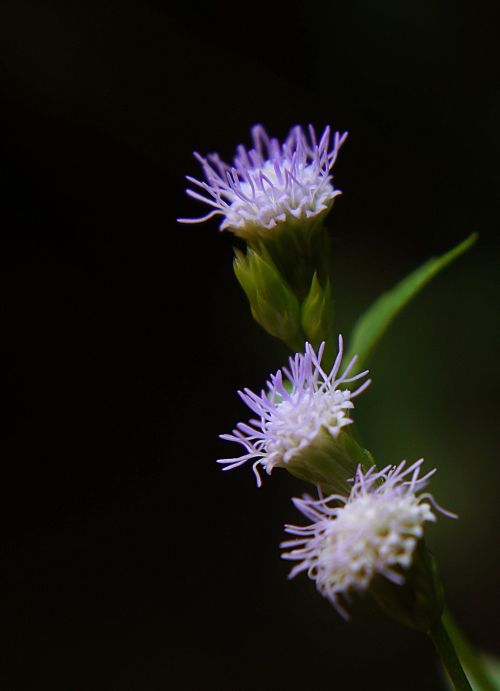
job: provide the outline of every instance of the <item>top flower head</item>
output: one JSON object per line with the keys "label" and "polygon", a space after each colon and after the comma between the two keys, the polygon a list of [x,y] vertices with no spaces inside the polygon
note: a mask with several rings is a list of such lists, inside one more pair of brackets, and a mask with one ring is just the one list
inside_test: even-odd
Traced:
{"label": "top flower head", "polygon": [[335,197],[342,192],[333,188],[331,172],[341,146],[348,135],[335,132],[332,144],[330,127],[326,127],[318,143],[314,128],[310,125],[308,129],[309,139],[301,126],[295,126],[281,146],[277,139],[269,137],[261,124],[252,127],[253,149],[247,150],[243,145],[239,145],[232,165],[225,164],[216,153],[210,154],[205,158],[196,153],[194,154],[202,166],[206,182],[187,176],[188,181],[202,190],[204,194],[191,189],[186,190],[188,195],[213,207],[212,211],[203,217],[195,219],[177,219],[184,223],[199,223],[217,215],[223,216],[220,230],[228,229],[244,238],[256,228],[271,229],[285,222],[295,222],[313,217],[328,211]]}

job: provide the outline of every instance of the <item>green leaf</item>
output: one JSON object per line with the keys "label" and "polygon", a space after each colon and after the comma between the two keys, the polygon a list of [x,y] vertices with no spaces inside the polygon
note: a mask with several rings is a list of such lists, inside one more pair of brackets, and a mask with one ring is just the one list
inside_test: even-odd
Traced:
{"label": "green leaf", "polygon": [[[500,691],[500,660],[476,650],[470,643],[459,628],[448,610],[444,610],[443,621],[445,625],[473,691]],[[447,675],[444,675],[450,689],[454,689],[451,684]]]}
{"label": "green leaf", "polygon": [[483,664],[488,673],[491,683],[500,691],[500,660],[497,659],[490,656],[483,656]]}
{"label": "green leaf", "polygon": [[[477,673],[477,668],[470,668],[467,663],[467,660],[459,656],[465,672],[473,691],[500,691],[500,661],[484,654],[479,654],[478,659],[481,669],[480,679]],[[454,687],[443,668],[443,677],[449,690],[454,691]]]}
{"label": "green leaf", "polygon": [[349,352],[345,361],[349,361],[354,355],[358,355],[359,361],[365,363],[378,341],[398,314],[429,281],[449,264],[465,252],[474,244],[478,237],[478,233],[473,233],[461,243],[440,257],[431,258],[421,266],[406,277],[391,290],[381,295],[360,318],[354,328],[351,336]]}

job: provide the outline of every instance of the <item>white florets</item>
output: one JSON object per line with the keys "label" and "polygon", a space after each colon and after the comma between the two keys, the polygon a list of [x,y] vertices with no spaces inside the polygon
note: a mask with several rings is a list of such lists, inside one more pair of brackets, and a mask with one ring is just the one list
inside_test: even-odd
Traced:
{"label": "white florets", "polygon": [[298,510],[313,522],[307,526],[286,525],[285,531],[300,538],[284,542],[281,546],[292,549],[282,555],[284,559],[299,561],[289,574],[290,579],[304,570],[316,583],[316,587],[336,608],[343,617],[349,618],[341,599],[349,601],[350,593],[367,590],[374,576],[378,573],[399,585],[404,584],[404,575],[400,572],[408,569],[412,564],[415,549],[424,532],[424,523],[436,521],[433,507],[449,516],[455,516],[438,507],[429,493],[416,496],[436,470],[419,477],[423,458],[406,469],[404,460],[399,466],[388,466],[378,472],[374,466],[365,472],[358,468],[349,498],[336,495],[316,500],[307,496],[293,501]]}
{"label": "white florets", "polygon": [[187,176],[188,181],[204,193],[187,188],[186,194],[214,208],[209,214],[197,219],[177,219],[185,224],[202,222],[216,215],[223,215],[220,230],[230,229],[235,232],[254,226],[270,229],[285,221],[310,218],[327,210],[340,191],[333,188],[331,172],[339,150],[347,135],[336,132],[330,145],[331,131],[327,126],[318,144],[313,126],[309,126],[309,138],[300,126],[293,127],[282,146],[276,138],[270,138],[260,124],[251,129],[254,147],[248,150],[240,144],[231,166],[226,163],[216,154],[210,154],[206,158],[194,153],[202,167],[206,182]]}
{"label": "white florets", "polygon": [[320,365],[325,345],[321,344],[317,354],[309,343],[305,343],[305,354],[297,354],[289,360],[289,367],[278,371],[267,381],[267,391],[262,390],[259,396],[247,388],[239,392],[240,397],[258,417],[246,423],[240,422],[231,434],[221,435],[221,438],[241,444],[247,452],[240,457],[219,460],[227,470],[240,466],[250,460],[254,460],[253,466],[259,487],[261,482],[257,466],[262,466],[269,475],[276,465],[285,466],[300,452],[314,442],[318,435],[324,432],[336,439],[343,427],[352,423],[349,412],[354,406],[351,400],[369,385],[369,379],[354,391],[338,388],[365,376],[367,372],[347,377],[357,358],[351,361],[341,376],[337,378],[342,358],[342,338],[339,336],[339,352],[330,373],[326,374]]}

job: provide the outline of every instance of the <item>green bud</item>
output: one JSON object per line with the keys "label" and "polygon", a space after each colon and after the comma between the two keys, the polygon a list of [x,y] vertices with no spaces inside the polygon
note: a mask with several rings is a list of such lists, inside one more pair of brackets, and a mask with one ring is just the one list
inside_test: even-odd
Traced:
{"label": "green bud", "polygon": [[[316,348],[324,341],[327,343],[327,350],[332,350],[334,343],[331,337],[333,332],[333,303],[330,280],[327,277],[323,287],[320,282],[316,271],[312,279],[310,289],[308,294],[301,306],[301,323],[302,329],[308,341]],[[323,357],[324,364],[327,368],[331,365],[334,352],[326,352]]]}
{"label": "green bud", "polygon": [[359,465],[365,470],[374,464],[374,460],[370,452],[359,445],[349,430],[345,427],[335,438],[324,427],[309,444],[302,450],[296,453],[284,467],[293,475],[299,479],[320,487],[324,495],[337,494],[348,495],[352,488],[352,480]]}
{"label": "green bud", "polygon": [[280,339],[294,351],[301,350],[305,339],[300,324],[300,305],[296,297],[268,254],[261,253],[249,248],[245,254],[235,249],[234,272],[249,301],[252,314],[255,320],[270,334]]}
{"label": "green bud", "polygon": [[413,563],[409,571],[405,575],[405,581],[403,585],[393,583],[381,576],[377,577],[370,586],[370,592],[383,611],[391,618],[408,627],[424,632],[429,632],[436,623],[440,621],[444,607],[443,587],[439,576],[435,558],[426,546],[422,539],[416,547]]}
{"label": "green bud", "polygon": [[289,218],[270,231],[266,229],[260,229],[253,234],[246,237],[249,248],[256,250],[260,254],[268,254],[279,271],[300,301],[304,299],[308,293],[314,274],[318,273],[321,279],[329,275],[331,267],[330,261],[331,255],[331,241],[328,233],[323,225],[325,212],[311,218],[293,219]]}

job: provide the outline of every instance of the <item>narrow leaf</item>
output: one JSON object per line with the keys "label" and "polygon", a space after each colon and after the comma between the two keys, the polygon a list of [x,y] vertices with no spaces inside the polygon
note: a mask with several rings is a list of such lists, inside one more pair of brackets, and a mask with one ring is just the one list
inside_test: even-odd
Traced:
{"label": "narrow leaf", "polygon": [[436,275],[449,264],[469,249],[477,241],[478,233],[473,233],[461,243],[441,256],[430,259],[406,277],[391,290],[381,295],[360,318],[354,328],[351,336],[349,352],[346,358],[346,362],[357,353],[360,362],[365,363],[377,343],[390,324],[407,303]]}

